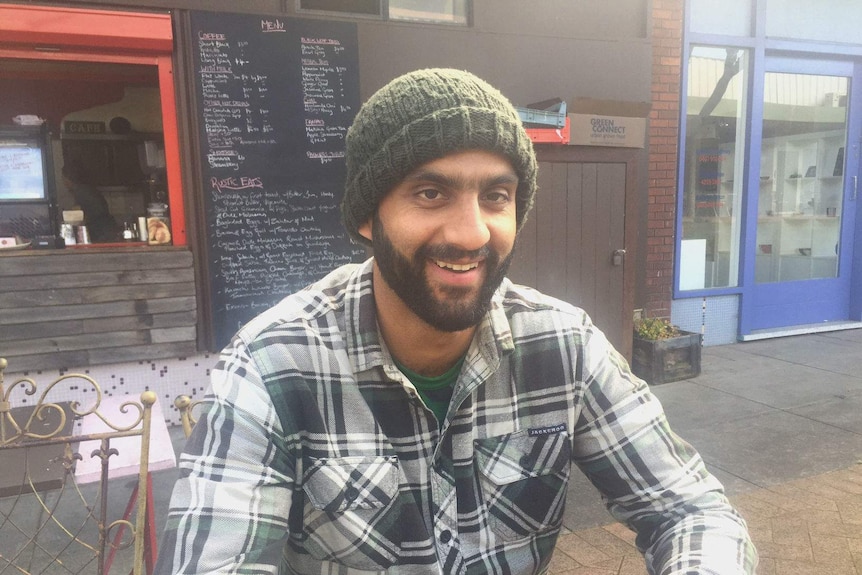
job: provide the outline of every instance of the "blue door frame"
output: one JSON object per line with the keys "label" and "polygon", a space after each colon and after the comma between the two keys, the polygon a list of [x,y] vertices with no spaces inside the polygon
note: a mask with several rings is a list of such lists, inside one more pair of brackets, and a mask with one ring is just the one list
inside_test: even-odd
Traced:
{"label": "blue door frame", "polygon": [[[755,283],[755,262],[757,251],[758,193],[748,193],[746,199],[745,220],[742,232],[742,244],[745,255],[742,259],[739,334],[744,337],[757,330],[766,330],[789,326],[848,320],[862,321],[862,233],[856,229],[862,219],[857,189],[859,176],[862,121],[862,64],[849,60],[831,60],[804,58],[765,57],[764,67],[756,66],[761,71],[753,81],[751,102],[763,103],[765,72],[844,76],[850,78],[843,198],[837,278],[765,283]],[[759,166],[761,161],[763,105],[755,104],[752,108],[750,147],[748,156],[749,166]],[[759,190],[760,173],[758,169],[747,169],[747,190]]]}

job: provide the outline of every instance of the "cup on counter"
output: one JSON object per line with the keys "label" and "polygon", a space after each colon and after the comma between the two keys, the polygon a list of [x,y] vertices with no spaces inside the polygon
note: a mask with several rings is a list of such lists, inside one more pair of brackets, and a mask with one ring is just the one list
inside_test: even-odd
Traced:
{"label": "cup on counter", "polygon": [[60,236],[64,239],[65,245],[75,245],[77,242],[75,226],[70,223],[62,223],[60,227]]}
{"label": "cup on counter", "polygon": [[147,219],[144,215],[138,218],[138,229],[139,239],[142,243],[148,241]]}
{"label": "cup on counter", "polygon": [[79,225],[76,229],[76,239],[78,244],[91,244],[90,238],[89,231],[86,225]]}

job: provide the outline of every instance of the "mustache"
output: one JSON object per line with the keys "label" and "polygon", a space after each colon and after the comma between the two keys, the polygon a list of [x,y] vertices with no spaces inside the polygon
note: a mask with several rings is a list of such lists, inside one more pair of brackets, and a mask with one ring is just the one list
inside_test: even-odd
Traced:
{"label": "mustache", "polygon": [[418,249],[417,255],[423,258],[443,260],[445,261],[465,259],[486,259],[492,252],[490,248],[487,244],[476,250],[464,250],[450,244],[440,244],[432,246],[425,245]]}

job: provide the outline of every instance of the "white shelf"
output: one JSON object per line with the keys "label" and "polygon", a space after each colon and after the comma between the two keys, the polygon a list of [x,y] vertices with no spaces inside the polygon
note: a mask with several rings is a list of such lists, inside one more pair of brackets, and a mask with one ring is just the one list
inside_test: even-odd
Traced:
{"label": "white shelf", "polygon": [[706,239],[704,266],[704,285],[709,288],[736,284],[735,270],[739,269],[741,221],[744,193],[757,194],[758,203],[756,273],[758,283],[833,276],[837,265],[836,246],[840,233],[843,177],[834,175],[839,151],[845,144],[845,130],[836,130],[763,139],[758,185],[748,189],[754,178],[746,179],[733,142],[720,144],[718,167],[707,166],[709,177],[717,173],[716,186],[698,186],[698,170],[686,170],[689,181],[683,221],[685,239]]}

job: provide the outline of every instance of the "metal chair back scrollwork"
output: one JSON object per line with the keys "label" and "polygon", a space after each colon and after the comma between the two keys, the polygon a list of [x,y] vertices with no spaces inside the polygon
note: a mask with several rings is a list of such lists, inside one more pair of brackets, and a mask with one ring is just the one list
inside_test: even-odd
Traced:
{"label": "metal chair back scrollwork", "polygon": [[197,422],[200,414],[199,409],[206,405],[207,399],[199,400],[193,400],[189,395],[180,395],[175,398],[174,403],[175,407],[179,410],[180,414],[181,422],[186,439],[191,435],[191,431]]}
{"label": "metal chair back scrollwork", "polygon": [[[156,395],[148,390],[137,398],[106,398],[97,381],[84,374],[64,374],[40,390],[33,378],[22,378],[5,387],[3,376],[8,362],[0,357],[0,574],[106,574],[114,565],[114,572],[138,575],[150,570],[154,552],[147,552],[148,506],[147,488],[151,416]],[[132,461],[132,487],[114,477],[119,470],[111,465],[120,455],[123,449],[126,461]],[[57,401],[54,397],[79,397],[83,400]]]}

